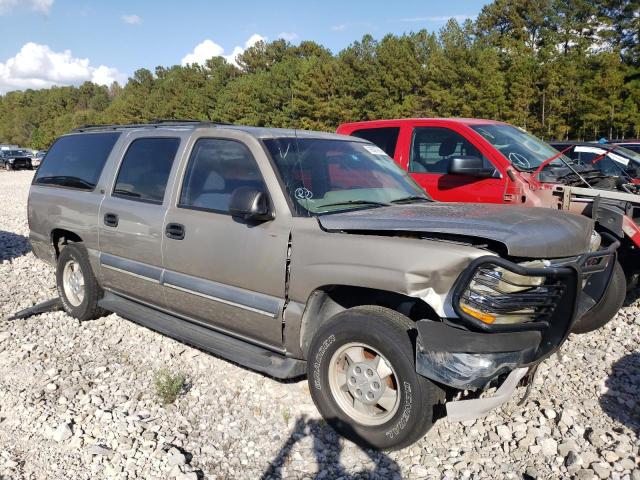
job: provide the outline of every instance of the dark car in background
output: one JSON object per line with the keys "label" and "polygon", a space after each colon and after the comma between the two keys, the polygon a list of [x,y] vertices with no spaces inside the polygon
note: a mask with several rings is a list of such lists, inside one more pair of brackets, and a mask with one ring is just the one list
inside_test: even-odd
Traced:
{"label": "dark car in background", "polygon": [[[551,142],[550,145],[562,152],[568,157],[583,166],[592,169],[596,169],[606,176],[619,178],[618,189],[625,190],[627,189],[619,188],[625,184],[640,184],[640,154],[619,145],[607,144],[599,144],[586,142],[570,141],[564,141],[560,142]],[[633,191],[636,188],[631,187]]]}
{"label": "dark car in background", "polygon": [[27,154],[20,150],[0,150],[0,166],[6,170],[29,169],[33,169],[32,162],[31,158]]}

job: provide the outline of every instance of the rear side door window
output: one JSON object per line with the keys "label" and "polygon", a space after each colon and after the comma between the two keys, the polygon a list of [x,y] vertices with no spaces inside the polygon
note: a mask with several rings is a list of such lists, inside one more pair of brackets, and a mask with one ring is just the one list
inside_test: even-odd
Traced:
{"label": "rear side door window", "polygon": [[389,157],[394,158],[396,148],[400,130],[400,127],[385,127],[381,128],[364,129],[353,131],[350,135],[360,138],[368,140],[380,147]]}
{"label": "rear side door window", "polygon": [[238,187],[247,187],[266,190],[265,186],[256,161],[246,145],[236,140],[205,138],[197,141],[194,146],[184,178],[178,207],[222,213],[228,213],[230,200],[233,193]]}
{"label": "rear side door window", "polygon": [[447,128],[437,127],[416,127],[413,133],[408,170],[412,173],[422,173],[447,174],[452,158],[463,156],[474,156],[482,159],[485,168],[494,168],[490,161],[470,142],[460,134]]}
{"label": "rear side door window", "polygon": [[158,204],[163,203],[165,193],[168,180],[180,142],[180,138],[148,137],[134,140],[130,145],[121,163],[112,195],[133,200]]}
{"label": "rear side door window", "polygon": [[106,161],[120,135],[119,131],[105,133],[88,133],[67,135],[60,138],[53,144],[39,168],[34,180],[34,184],[56,186],[90,191],[95,188]]}

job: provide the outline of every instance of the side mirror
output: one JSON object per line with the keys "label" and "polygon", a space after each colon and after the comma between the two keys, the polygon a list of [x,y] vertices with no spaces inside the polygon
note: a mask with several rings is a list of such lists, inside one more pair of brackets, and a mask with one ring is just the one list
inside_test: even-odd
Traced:
{"label": "side mirror", "polygon": [[239,218],[246,221],[267,221],[272,219],[273,215],[269,208],[268,197],[264,191],[250,187],[240,187],[234,190],[230,198],[229,209],[230,214],[235,218]]}
{"label": "side mirror", "polygon": [[473,176],[478,177],[490,177],[494,175],[495,170],[491,168],[489,169],[485,168],[481,158],[474,156],[459,156],[451,159],[448,171],[449,174]]}

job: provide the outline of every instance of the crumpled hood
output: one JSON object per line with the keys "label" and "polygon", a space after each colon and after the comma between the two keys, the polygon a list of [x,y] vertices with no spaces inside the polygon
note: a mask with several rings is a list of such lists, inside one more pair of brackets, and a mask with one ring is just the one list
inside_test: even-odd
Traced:
{"label": "crumpled hood", "polygon": [[594,222],[586,217],[551,209],[496,205],[434,202],[427,204],[412,204],[366,209],[319,216],[318,220],[322,227],[327,231],[364,232],[369,233],[394,231],[401,232],[418,232],[464,236],[496,241],[504,244],[510,256],[533,258],[560,258],[580,255],[588,251]]}

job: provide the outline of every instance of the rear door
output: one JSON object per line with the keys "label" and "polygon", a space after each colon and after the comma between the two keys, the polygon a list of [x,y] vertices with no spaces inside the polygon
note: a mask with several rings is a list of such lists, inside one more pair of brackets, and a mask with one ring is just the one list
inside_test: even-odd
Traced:
{"label": "rear door", "polygon": [[271,183],[277,183],[261,145],[255,138],[237,132],[217,133],[191,140],[190,154],[165,219],[165,240],[163,244],[164,271],[164,290],[169,310],[180,315],[234,335],[245,337],[274,349],[280,349],[282,345],[282,325],[280,315],[284,301],[286,263],[291,220],[290,212],[276,211],[274,220],[255,224],[244,222],[232,217],[229,212],[229,202],[234,190],[243,187],[266,190],[265,175],[271,175]]}
{"label": "rear door", "polygon": [[101,205],[99,215],[100,274],[103,286],[133,299],[164,307],[164,298],[161,287],[163,226],[168,202],[167,186],[172,181],[175,161],[181,142],[179,137],[150,135],[136,137],[131,140],[119,165],[114,180]]}

